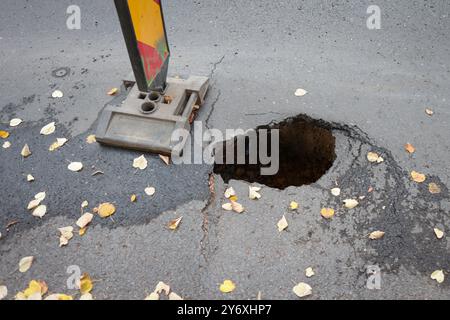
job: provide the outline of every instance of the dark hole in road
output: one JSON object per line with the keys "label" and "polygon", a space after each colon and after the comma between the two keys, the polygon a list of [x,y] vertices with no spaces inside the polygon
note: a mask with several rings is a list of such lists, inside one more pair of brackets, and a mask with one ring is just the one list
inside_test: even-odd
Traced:
{"label": "dark hole in road", "polygon": [[261,133],[260,129],[268,129],[268,138],[262,140],[268,140],[269,150],[268,154],[272,154],[270,147],[270,129],[279,129],[279,171],[274,175],[261,175],[261,169],[263,166],[260,161],[260,147],[257,148],[258,156],[258,160],[256,164],[249,164],[249,137],[245,137],[246,164],[237,164],[237,150],[238,146],[236,137],[231,141],[227,141],[221,144],[222,151],[215,151],[221,154],[226,154],[228,148],[234,148],[234,164],[220,164],[216,163],[214,167],[214,173],[219,174],[227,184],[230,179],[243,180],[251,183],[256,182],[273,188],[284,189],[290,186],[298,186],[307,185],[315,182],[321,178],[330,168],[333,164],[336,158],[335,149],[335,138],[332,133],[331,127],[324,122],[312,119],[303,115],[297,117],[288,119],[282,122],[265,126],[258,127],[255,132],[259,142],[261,137]]}

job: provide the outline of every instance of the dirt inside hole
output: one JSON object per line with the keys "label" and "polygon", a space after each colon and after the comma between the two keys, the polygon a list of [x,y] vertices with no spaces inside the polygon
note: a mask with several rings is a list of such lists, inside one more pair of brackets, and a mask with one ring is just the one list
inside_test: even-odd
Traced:
{"label": "dirt inside hole", "polygon": [[272,155],[272,150],[270,150],[270,129],[279,129],[279,169],[277,173],[273,175],[261,175],[261,168],[263,166],[259,160],[260,147],[257,148],[258,156],[257,164],[249,164],[249,144],[248,137],[245,138],[246,164],[237,164],[237,138],[224,142],[218,152],[225,155],[228,148],[234,148],[234,164],[220,164],[216,163],[214,167],[214,173],[219,174],[227,184],[230,179],[243,180],[252,183],[256,182],[273,188],[284,189],[290,186],[298,186],[307,185],[315,182],[321,178],[331,167],[336,159],[335,148],[335,138],[332,133],[331,127],[327,125],[327,123],[304,116],[298,116],[279,123],[259,127],[255,130],[259,141],[261,138],[260,129],[268,129],[268,139],[263,139],[269,142],[268,154]]}

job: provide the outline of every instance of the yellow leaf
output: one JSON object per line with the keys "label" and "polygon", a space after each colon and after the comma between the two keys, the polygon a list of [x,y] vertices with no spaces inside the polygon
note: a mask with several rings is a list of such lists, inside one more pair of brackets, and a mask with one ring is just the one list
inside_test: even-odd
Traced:
{"label": "yellow leaf", "polygon": [[299,206],[297,202],[293,201],[291,201],[289,206],[290,210],[297,210]]}
{"label": "yellow leaf", "polygon": [[409,153],[411,154],[415,152],[416,149],[415,148],[412,144],[408,143],[405,146],[405,150]]}
{"label": "yellow leaf", "polygon": [[178,227],[180,223],[181,222],[183,217],[181,215],[181,217],[170,221],[168,225],[168,228],[172,230],[176,230]]}
{"label": "yellow leaf", "polygon": [[301,282],[293,288],[293,292],[299,297],[302,298],[308,296],[312,294],[312,290],[311,286],[305,283]]}
{"label": "yellow leaf", "polygon": [[49,151],[54,151],[63,146],[67,141],[67,139],[63,138],[57,138],[57,140],[49,147]]}
{"label": "yellow leaf", "polygon": [[19,263],[19,272],[23,273],[27,272],[30,268],[33,262],[34,258],[33,256],[29,256],[21,259]]}
{"label": "yellow leaf", "polygon": [[384,238],[385,232],[377,230],[378,231],[374,231],[369,234],[369,239],[374,240],[381,239],[383,236]]}
{"label": "yellow leaf", "polygon": [[6,131],[0,130],[0,138],[4,139],[8,138],[10,134],[8,134],[10,133]]}
{"label": "yellow leaf", "polygon": [[92,144],[96,142],[96,136],[92,134],[92,135],[87,136],[86,141],[88,144]]}
{"label": "yellow leaf", "polygon": [[428,187],[429,187],[429,192],[432,194],[437,194],[441,193],[441,188],[435,183],[430,183]]}
{"label": "yellow leaf", "polygon": [[69,295],[63,294],[58,294],[58,300],[63,301],[69,301],[73,300],[73,297]]}
{"label": "yellow leaf", "polygon": [[421,183],[425,181],[426,180],[426,176],[425,175],[415,171],[412,171],[411,173],[411,177],[414,182]]}
{"label": "yellow leaf", "polygon": [[236,287],[234,283],[230,280],[225,280],[220,286],[220,291],[224,293],[229,293],[235,290]]}
{"label": "yellow leaf", "polygon": [[230,195],[229,200],[232,201],[236,202],[238,199],[239,198],[235,195],[232,196],[231,197]]}
{"label": "yellow leaf", "polygon": [[38,293],[42,295],[43,293],[41,292],[42,290],[41,286],[39,282],[35,280],[31,280],[33,281],[30,281],[28,288],[24,290],[23,294],[24,294],[26,298],[27,298],[35,294],[36,293]]}
{"label": "yellow leaf", "polygon": [[87,228],[88,227],[84,227],[84,228],[79,229],[79,236],[84,236],[85,232],[86,234]]}
{"label": "yellow leaf", "polygon": [[109,90],[107,94],[111,96],[115,95],[116,93],[117,95],[118,89],[119,88],[111,88],[113,89]]}
{"label": "yellow leaf", "polygon": [[431,279],[435,280],[439,283],[440,283],[444,282],[445,278],[445,276],[443,272],[443,270],[435,270],[431,275]]}
{"label": "yellow leaf", "polygon": [[110,203],[103,203],[98,206],[97,211],[100,217],[105,218],[106,218],[114,214],[116,210],[116,209],[114,205]]}
{"label": "yellow leaf", "polygon": [[284,230],[288,227],[288,223],[284,215],[283,216],[280,220],[279,220],[277,224],[278,230],[280,232]]}
{"label": "yellow leaf", "polygon": [[137,197],[134,193],[132,196],[131,194],[130,201],[132,202],[136,202],[137,198]]}
{"label": "yellow leaf", "polygon": [[379,163],[383,162],[384,160],[383,158],[376,153],[374,152],[369,152],[367,155],[367,157],[368,161],[374,163],[374,162]]}
{"label": "yellow leaf", "polygon": [[80,279],[80,290],[81,294],[91,293],[89,292],[91,292],[93,288],[93,284],[91,279],[89,275],[86,273],[84,273]]}
{"label": "yellow leaf", "polygon": [[329,219],[333,217],[335,213],[335,210],[331,208],[322,208],[321,210],[321,214],[323,218]]}
{"label": "yellow leaf", "polygon": [[21,151],[21,155],[25,158],[26,158],[32,154],[28,145],[26,144],[25,144]]}

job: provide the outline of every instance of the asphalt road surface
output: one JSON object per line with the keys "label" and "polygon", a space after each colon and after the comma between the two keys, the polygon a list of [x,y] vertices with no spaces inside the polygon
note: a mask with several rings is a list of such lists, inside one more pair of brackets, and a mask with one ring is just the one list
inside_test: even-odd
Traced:
{"label": "asphalt road surface", "polygon": [[[132,168],[132,161],[142,153],[86,143],[86,136],[95,133],[97,115],[111,99],[106,93],[130,73],[131,69],[113,1],[2,0],[0,6],[0,130],[9,130],[10,149],[0,148],[0,285],[7,285],[10,300],[33,279],[45,280],[51,291],[80,297],[76,290],[67,287],[67,267],[75,265],[95,279],[93,294],[96,299],[144,299],[160,280],[170,285],[173,291],[187,299],[256,299],[259,292],[263,299],[299,299],[291,290],[299,282],[307,282],[314,290],[307,299],[450,299],[449,279],[440,284],[429,277],[434,270],[450,273],[450,164],[450,108],[450,3],[446,1],[376,1],[381,10],[381,30],[369,30],[366,25],[368,1],[164,1],[166,23],[171,54],[170,76],[205,75],[211,77],[211,87],[198,116],[209,129],[248,129],[302,115],[322,120],[336,138],[336,160],[330,170],[314,184],[281,190],[262,186],[260,200],[248,200],[248,182],[232,180],[226,184],[210,165],[165,165],[158,156],[147,154],[148,169],[141,171]],[[66,247],[60,248],[58,228],[76,224],[84,200],[90,202],[86,212],[103,202],[113,202],[118,210],[109,220],[96,216],[83,237],[76,234]],[[222,210],[223,191],[232,185],[246,210],[242,215]],[[46,191],[47,214],[41,219],[32,216],[26,207],[36,193]],[[81,8],[81,30],[68,30],[66,8],[74,3]],[[367,267],[378,266],[382,286],[376,291],[367,289]],[[26,256],[36,257],[31,269],[25,273],[18,272],[19,259]],[[218,285],[229,278],[237,285],[232,294],[221,293]],[[69,139],[65,146],[52,153],[47,148],[58,136]],[[56,134],[41,137],[40,128],[55,120]],[[365,155],[374,150],[385,159],[381,164],[369,163]],[[327,221],[319,214],[322,207],[335,208],[336,216]],[[77,174],[66,169],[71,161],[83,161],[84,169]],[[426,175],[425,183],[412,182],[409,175],[413,169]],[[341,202],[347,198],[359,198],[359,206],[349,211]],[[368,240],[368,234],[377,229],[386,232],[381,240]],[[184,216],[177,231],[166,228],[169,221]],[[290,226],[280,233],[276,224],[284,214]],[[33,154],[24,160],[19,151],[28,143]],[[442,192],[433,195],[428,189],[429,182],[437,183]],[[12,118],[22,118],[24,123],[14,128],[8,127]],[[143,190],[150,185],[157,189],[153,197],[146,196]],[[409,141],[417,150],[411,156],[403,147]],[[65,96],[54,100],[50,94],[58,88]],[[303,98],[294,95],[298,87],[309,91]],[[300,203],[297,211],[287,210],[291,200]],[[434,227],[444,231],[443,239],[435,237]],[[316,272],[310,279],[304,275],[309,266]],[[337,198],[329,190],[337,186],[342,190]],[[31,184],[25,180],[28,173],[36,178]],[[426,107],[435,111],[432,117],[425,113]],[[135,203],[129,202],[132,194],[138,195]]]}

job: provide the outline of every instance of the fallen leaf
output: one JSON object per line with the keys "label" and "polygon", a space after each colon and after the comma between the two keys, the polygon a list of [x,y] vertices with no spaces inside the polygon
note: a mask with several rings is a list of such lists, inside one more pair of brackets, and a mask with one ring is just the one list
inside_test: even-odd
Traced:
{"label": "fallen leaf", "polygon": [[381,156],[374,152],[370,152],[367,154],[367,158],[369,162],[374,163],[374,162],[379,163],[383,162],[384,160]]}
{"label": "fallen leaf", "polygon": [[161,294],[162,291],[164,291],[166,296],[168,296],[170,292],[170,286],[161,281],[160,281],[155,288],[154,292],[160,294]]}
{"label": "fallen leaf", "polygon": [[60,301],[73,300],[73,297],[69,295],[64,294],[60,294],[58,293],[56,294],[52,294],[46,297],[45,300],[51,300],[55,301],[58,300]]}
{"label": "fallen leaf", "polygon": [[6,286],[2,285],[1,287],[0,285],[0,300],[3,300],[8,294],[8,290]]}
{"label": "fallen leaf", "polygon": [[229,200],[232,202],[237,202],[238,201],[238,197],[235,195],[231,196],[230,196]]}
{"label": "fallen leaf", "polygon": [[71,162],[68,166],[67,168],[71,171],[76,172],[78,172],[82,170],[83,168],[83,164],[80,162]]}
{"label": "fallen leaf", "polygon": [[43,281],[31,280],[29,283],[28,288],[18,294],[19,297],[23,296],[22,297],[27,300],[42,300],[42,296],[46,294],[48,290],[48,288],[47,284]]}
{"label": "fallen leaf", "polygon": [[439,283],[443,283],[445,279],[445,274],[444,276],[443,270],[435,270],[431,275],[431,279],[435,280]]}
{"label": "fallen leaf", "polygon": [[280,220],[279,220],[277,224],[278,230],[280,232],[284,230],[288,227],[288,223],[284,215],[283,216]]}
{"label": "fallen leaf", "polygon": [[11,143],[9,141],[5,141],[2,146],[4,149],[7,149],[11,147]]}
{"label": "fallen leaf", "polygon": [[219,288],[222,293],[229,293],[235,290],[236,287],[234,283],[230,280],[225,280],[220,286]]}
{"label": "fallen leaf", "polygon": [[226,203],[222,205],[222,208],[227,211],[232,211],[233,209],[231,201],[230,203]]}
{"label": "fallen leaf", "polygon": [[434,232],[436,236],[438,239],[442,239],[444,235],[444,232],[441,230],[437,228],[434,228]]}
{"label": "fallen leaf", "polygon": [[27,177],[27,181],[30,182],[34,181],[36,179],[30,174],[28,174]]}
{"label": "fallen leaf", "polygon": [[55,132],[56,127],[55,126],[55,122],[51,122],[42,128],[40,132],[41,135],[49,135]]}
{"label": "fallen leaf", "polygon": [[337,197],[338,196],[341,194],[341,189],[339,188],[333,188],[332,190],[331,188],[331,193],[332,195]]}
{"label": "fallen leaf", "polygon": [[60,228],[58,229],[61,234],[60,237],[60,242],[59,246],[62,247],[62,246],[66,246],[68,243],[73,237],[73,227],[69,226],[67,227]]}
{"label": "fallen leaf", "polygon": [[178,218],[170,221],[168,225],[168,228],[172,230],[176,230],[181,222],[183,217],[182,216]]}
{"label": "fallen leaf", "polygon": [[310,278],[315,275],[315,273],[312,268],[313,267],[308,267],[305,271],[305,276],[309,278]]}
{"label": "fallen leaf", "polygon": [[53,98],[62,98],[64,96],[63,92],[59,90],[55,90],[54,92],[53,90],[52,97]]}
{"label": "fallen leaf", "polygon": [[147,161],[144,155],[142,155],[139,157],[134,159],[133,163],[133,167],[138,169],[143,170],[147,168]]}
{"label": "fallen leaf", "polygon": [[86,234],[87,228],[88,227],[83,227],[85,228],[80,228],[78,233],[80,237],[81,236],[84,236],[85,232]]}
{"label": "fallen leaf", "polygon": [[322,208],[321,210],[321,214],[323,218],[329,219],[333,217],[335,213],[335,210],[331,208]]}
{"label": "fallen leaf", "polygon": [[46,197],[46,192],[41,192],[37,193],[34,197],[36,200],[40,200],[42,202]]}
{"label": "fallen leaf", "polygon": [[49,151],[54,151],[63,146],[68,140],[65,138],[57,138],[57,140],[49,147]]}
{"label": "fallen leaf", "polygon": [[87,136],[86,141],[88,144],[92,144],[96,142],[96,136],[92,134],[92,135]]}
{"label": "fallen leaf", "polygon": [[9,132],[2,130],[0,130],[0,138],[4,139],[8,138],[10,134],[9,133]]}
{"label": "fallen leaf", "polygon": [[81,208],[85,208],[88,207],[89,204],[88,201],[86,201],[86,200],[82,202],[81,207]]}
{"label": "fallen leaf", "polygon": [[429,192],[432,194],[437,194],[441,193],[441,188],[435,183],[430,183],[428,187],[429,188]]}
{"label": "fallen leaf", "polygon": [[42,200],[38,199],[32,199],[34,200],[30,201],[27,207],[27,210],[31,210],[39,206]]}
{"label": "fallen leaf", "polygon": [[299,88],[295,91],[294,95],[295,93],[295,96],[300,97],[306,95],[308,93],[305,89]]}
{"label": "fallen leaf", "polygon": [[92,294],[90,293],[86,293],[81,295],[79,300],[85,301],[89,301],[94,300]]}
{"label": "fallen leaf", "polygon": [[411,177],[414,182],[421,183],[425,181],[426,180],[426,176],[425,175],[415,171],[412,171],[411,173]]}
{"label": "fallen leaf", "polygon": [[170,157],[162,155],[159,155],[160,159],[167,165],[171,164],[170,163]]}
{"label": "fallen leaf", "polygon": [[84,228],[88,225],[90,224],[93,219],[94,215],[92,213],[86,212],[88,213],[84,213],[77,221],[76,224],[80,229]]}
{"label": "fallen leaf", "polygon": [[30,268],[34,260],[34,258],[33,256],[29,256],[21,259],[19,263],[19,272],[23,273],[27,272]]}
{"label": "fallen leaf", "polygon": [[385,234],[385,232],[377,230],[378,231],[374,231],[369,234],[369,239],[373,240],[377,240],[383,238]]}
{"label": "fallen leaf", "polygon": [[41,218],[46,214],[47,208],[45,205],[39,205],[37,208],[36,207],[32,213],[33,216]]}
{"label": "fallen leaf", "polygon": [[144,192],[149,196],[153,196],[155,194],[156,190],[154,187],[149,187],[145,188]]}
{"label": "fallen leaf", "polygon": [[89,275],[86,273],[84,273],[80,279],[80,293],[83,294],[89,293],[91,292],[93,288],[93,284],[91,279]]}
{"label": "fallen leaf", "polygon": [[109,203],[101,203],[97,209],[97,211],[98,215],[103,218],[106,218],[114,214],[116,210],[115,206],[113,204]]}
{"label": "fallen leaf", "polygon": [[255,187],[249,186],[249,199],[254,200],[259,199],[261,198],[261,194],[257,193],[262,189],[259,187]]}
{"label": "fallen leaf", "polygon": [[164,103],[166,104],[170,104],[173,100],[174,99],[170,96],[166,95],[164,97]]}
{"label": "fallen leaf", "polygon": [[312,290],[311,286],[305,283],[301,282],[293,288],[293,292],[299,297],[302,298],[308,296],[312,294]]}
{"label": "fallen leaf", "polygon": [[159,300],[159,294],[155,292],[153,292],[144,299],[146,300]]}
{"label": "fallen leaf", "polygon": [[10,120],[10,127],[15,127],[21,124],[22,122],[22,120],[18,118],[13,118],[15,119]]}
{"label": "fallen leaf", "polygon": [[130,198],[131,203],[132,202],[136,202],[137,198],[136,194],[132,194]]}
{"label": "fallen leaf", "polygon": [[358,206],[359,204],[359,202],[357,200],[353,199],[346,199],[342,202],[344,202],[344,206],[348,209],[352,209]]}
{"label": "fallen leaf", "polygon": [[409,153],[411,154],[415,152],[416,149],[415,148],[412,144],[408,143],[405,146],[405,150]]}
{"label": "fallen leaf", "polygon": [[293,201],[291,201],[289,207],[290,210],[294,210],[293,211],[298,209],[299,205],[297,202]]}
{"label": "fallen leaf", "polygon": [[434,115],[434,111],[432,109],[426,108],[425,111],[426,114],[430,116]]}
{"label": "fallen leaf", "polygon": [[32,154],[28,145],[29,144],[25,144],[22,150],[21,151],[21,155],[25,158],[26,158]]}
{"label": "fallen leaf", "polygon": [[116,95],[118,91],[118,88],[111,88],[113,89],[109,90],[107,94],[110,96]]}
{"label": "fallen leaf", "polygon": [[225,198],[229,198],[236,195],[236,193],[233,187],[230,187],[226,189],[224,194]]}
{"label": "fallen leaf", "polygon": [[169,300],[182,300],[184,299],[177,294],[173,292],[172,291],[169,295]]}

